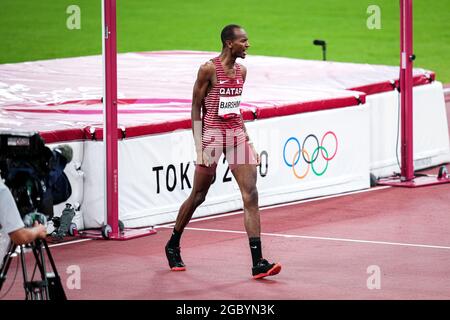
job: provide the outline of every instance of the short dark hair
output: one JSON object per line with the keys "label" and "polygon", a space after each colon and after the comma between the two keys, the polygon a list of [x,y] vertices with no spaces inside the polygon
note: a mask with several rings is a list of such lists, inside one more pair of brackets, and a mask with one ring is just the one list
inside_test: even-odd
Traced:
{"label": "short dark hair", "polygon": [[242,27],[236,24],[230,24],[226,26],[225,26],[222,31],[221,34],[221,40],[224,48],[226,44],[227,39],[228,40],[234,40],[235,38],[234,28],[235,29],[241,29]]}

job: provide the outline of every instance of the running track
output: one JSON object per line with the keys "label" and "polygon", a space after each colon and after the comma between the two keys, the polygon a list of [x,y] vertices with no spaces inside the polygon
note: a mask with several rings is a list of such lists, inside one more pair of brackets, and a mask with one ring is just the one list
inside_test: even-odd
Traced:
{"label": "running track", "polygon": [[[123,242],[97,240],[77,242],[51,247],[64,285],[69,275],[65,272],[70,265],[78,265],[81,271],[81,289],[65,289],[69,299],[231,299],[436,299],[450,299],[450,184],[415,189],[379,187],[363,192],[266,208],[261,211],[263,250],[265,256],[282,263],[283,269],[279,275],[259,281],[251,280],[251,260],[241,212],[191,221],[182,240],[182,254],[187,267],[187,272],[170,272],[164,254],[164,246],[170,234],[170,226],[159,227],[156,235]],[[8,277],[0,296],[12,285],[11,289],[4,299],[24,299],[20,270],[16,280],[12,282],[16,268],[16,258],[10,269]],[[367,282],[371,275],[367,271],[370,266],[377,266],[380,271],[380,289],[368,289]],[[447,116],[450,121],[450,101],[447,101]],[[436,173],[435,169],[426,172]]]}

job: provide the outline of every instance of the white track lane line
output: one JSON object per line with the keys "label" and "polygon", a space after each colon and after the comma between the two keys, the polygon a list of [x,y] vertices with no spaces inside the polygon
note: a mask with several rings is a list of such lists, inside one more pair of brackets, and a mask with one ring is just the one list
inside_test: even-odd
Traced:
{"label": "white track lane line", "polygon": [[[285,234],[269,233],[261,233],[261,235],[268,236],[288,238],[296,238],[318,240],[332,241],[349,242],[360,243],[385,245],[396,246],[417,247],[424,248],[441,249],[450,250],[450,246],[446,246],[422,244],[403,243],[395,242],[379,241],[365,240],[345,238],[323,237],[314,236],[298,235]],[[215,229],[199,228],[187,227],[184,229],[199,231],[224,233],[243,234],[247,233],[244,231],[227,230]],[[166,228],[170,228],[168,225]]]}
{"label": "white track lane line", "polygon": [[[271,205],[260,207],[260,211],[276,208],[290,206],[305,203],[318,201],[328,199],[363,193],[376,191],[391,188],[390,186],[379,186],[381,187],[376,187],[362,190],[354,191],[343,193],[326,196],[308,199],[301,200],[279,204]],[[214,215],[212,216],[192,219],[189,223],[215,219],[225,217],[237,215],[243,213],[243,210],[239,210],[234,212]],[[166,224],[160,225],[155,226],[155,228],[174,226],[174,222]]]}
{"label": "white track lane line", "polygon": [[94,240],[92,239],[82,239],[78,240],[70,241],[67,242],[56,244],[47,245],[50,247],[48,248],[62,246],[72,244],[84,242]]}
{"label": "white track lane line", "polygon": [[[302,200],[291,202],[261,207],[259,211],[262,211],[274,208],[289,206],[304,203],[318,201],[332,198],[336,198],[350,195],[363,193],[376,191],[391,188],[390,186],[379,186],[381,187],[376,187],[362,190],[354,191],[332,195]],[[215,215],[209,217],[197,218],[191,220],[190,223],[208,220],[237,215],[244,213],[241,209],[240,211]],[[82,239],[80,240],[71,241],[59,244],[49,245],[49,247],[63,246],[67,245],[74,244],[81,242],[94,240],[92,239]],[[167,224],[159,225],[146,228],[142,228],[143,230],[157,228],[161,228],[172,227],[176,223],[172,222]]]}

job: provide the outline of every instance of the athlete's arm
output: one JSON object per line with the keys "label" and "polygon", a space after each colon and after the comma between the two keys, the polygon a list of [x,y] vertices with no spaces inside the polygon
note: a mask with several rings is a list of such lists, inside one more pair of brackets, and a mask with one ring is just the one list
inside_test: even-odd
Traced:
{"label": "athlete's arm", "polygon": [[240,64],[239,65],[241,70],[242,76],[244,83],[245,83],[247,73],[247,69],[244,65]]}
{"label": "athlete's arm", "polygon": [[212,62],[205,62],[199,69],[196,81],[194,85],[193,92],[191,115],[192,127],[194,139],[195,146],[197,155],[202,155],[202,141],[201,137],[202,133],[202,124],[201,117],[202,103],[207,94],[208,88],[212,81],[212,77],[215,71],[214,66]]}

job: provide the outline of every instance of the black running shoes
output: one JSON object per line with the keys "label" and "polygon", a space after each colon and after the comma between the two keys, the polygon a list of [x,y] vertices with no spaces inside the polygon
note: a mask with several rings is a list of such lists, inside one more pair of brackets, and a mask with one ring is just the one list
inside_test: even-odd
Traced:
{"label": "black running shoes", "polygon": [[180,253],[180,247],[170,247],[166,245],[165,250],[166,256],[168,260],[169,266],[172,271],[185,271],[186,269],[185,265],[182,260]]}
{"label": "black running shoes", "polygon": [[261,259],[252,269],[253,280],[254,279],[260,279],[268,276],[272,276],[278,274],[281,270],[281,264],[277,263],[270,263],[265,259]]}

